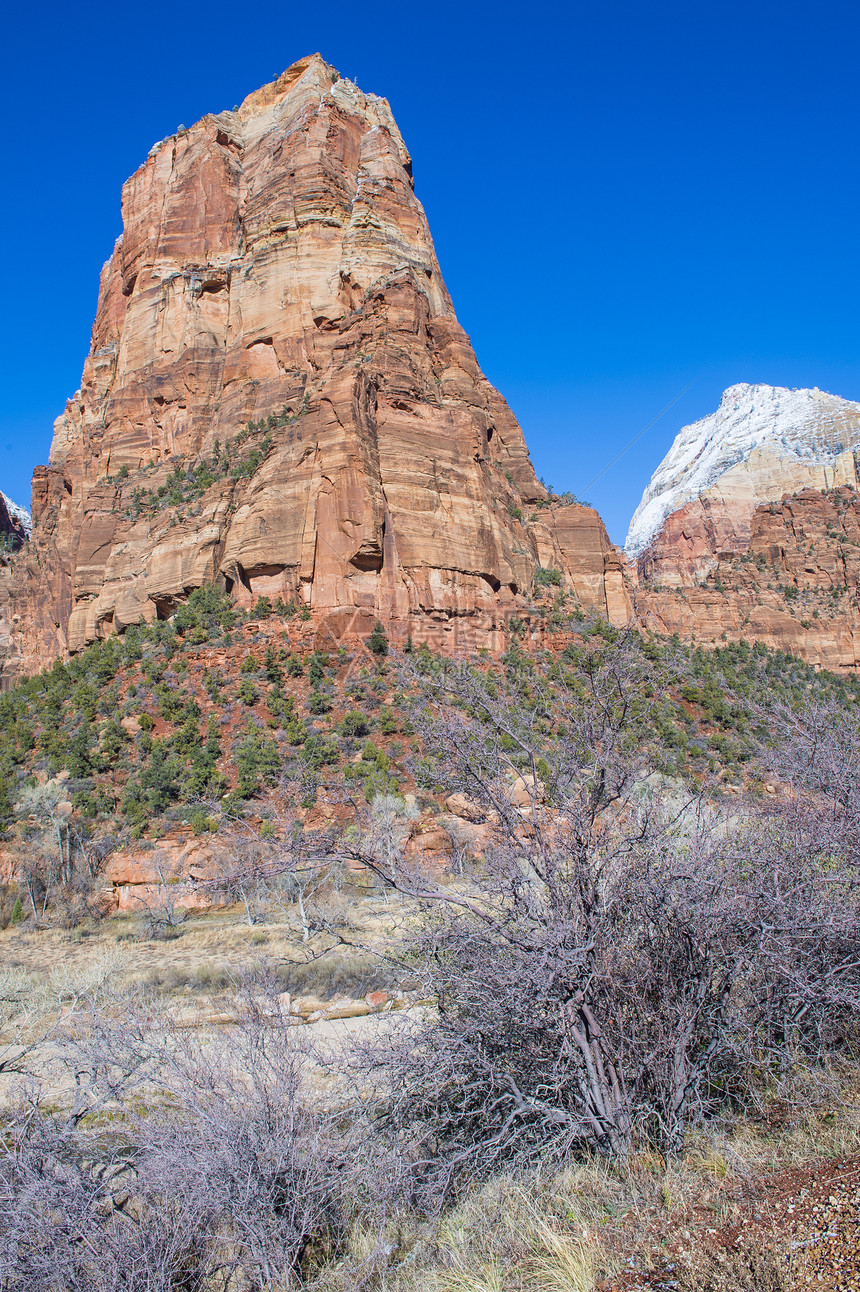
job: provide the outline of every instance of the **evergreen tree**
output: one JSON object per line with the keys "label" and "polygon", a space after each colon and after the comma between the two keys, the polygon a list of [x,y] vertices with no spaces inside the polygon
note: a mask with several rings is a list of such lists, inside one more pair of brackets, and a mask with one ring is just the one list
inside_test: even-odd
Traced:
{"label": "evergreen tree", "polygon": [[302,676],[304,670],[302,662],[300,658],[294,654],[290,654],[287,659],[286,664],[286,672],[289,676],[294,678]]}
{"label": "evergreen tree", "polygon": [[389,647],[388,640],[382,625],[380,621],[377,621],[372,630],[367,642],[368,647],[373,654],[381,657],[387,655]]}
{"label": "evergreen tree", "polygon": [[242,740],[236,751],[236,764],[238,775],[237,793],[243,798],[249,798],[260,790],[264,783],[273,783],[281,772],[281,757],[274,740],[254,724],[249,722]]}
{"label": "evergreen tree", "polygon": [[266,650],[264,660],[264,670],[267,680],[271,683],[279,687],[283,685],[284,679],[284,672],[276,651],[270,643]]}
{"label": "evergreen tree", "polygon": [[243,703],[249,706],[254,705],[259,698],[259,694],[255,685],[250,677],[244,676],[241,681],[237,691],[237,698]]}

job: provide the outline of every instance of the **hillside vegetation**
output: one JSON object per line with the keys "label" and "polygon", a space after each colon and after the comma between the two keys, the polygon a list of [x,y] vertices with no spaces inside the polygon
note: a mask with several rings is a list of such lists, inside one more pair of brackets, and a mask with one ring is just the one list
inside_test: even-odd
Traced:
{"label": "hillside vegetation", "polygon": [[[109,833],[114,840],[159,836],[179,825],[205,832],[237,814],[265,815],[266,791],[285,777],[302,780],[305,807],[334,786],[350,785],[370,801],[376,793],[435,786],[429,759],[412,729],[410,716],[425,676],[445,675],[454,665],[421,648],[393,661],[380,627],[367,644],[315,649],[312,627],[294,605],[260,599],[252,612],[237,612],[226,596],[209,587],[196,590],[170,621],[128,629],[0,695],[0,829],[15,833],[16,805],[32,780],[62,776],[81,839]],[[728,785],[756,780],[755,758],[771,740],[770,714],[809,697],[838,699],[849,710],[858,702],[860,680],[818,673],[791,657],[742,643],[710,651],[633,633],[623,635],[643,662],[628,716],[629,735],[656,770],[692,783],[718,773]],[[560,596],[535,607],[531,622],[515,620],[510,649],[498,664],[478,656],[469,666],[492,686],[530,708],[545,706],[539,732],[549,754],[565,732],[551,719],[555,702],[587,698],[589,676],[618,640],[618,632],[599,620],[587,621]],[[530,624],[549,628],[547,650],[530,648]]]}
{"label": "hillside vegetation", "polygon": [[[817,674],[799,661],[744,644],[708,652],[588,620],[549,591],[532,616],[553,628],[540,648],[523,620],[501,659],[446,660],[421,647],[394,657],[379,626],[365,645],[323,647],[293,606],[260,604],[242,617],[219,592],[203,588],[169,622],[131,631],[27,682],[1,699],[7,845],[6,945],[32,948],[72,926],[101,946],[113,926],[130,947],[178,946],[195,928],[176,907],[167,878],[135,927],[106,916],[103,866],[183,830],[220,846],[224,870],[213,888],[247,925],[246,953],[209,986],[223,1001],[191,1016],[184,999],[109,962],[74,987],[54,976],[3,985],[4,1156],[0,1160],[2,1286],[36,1292],[68,1287],[156,1292],[184,1289],[583,1289],[620,1274],[619,1254],[645,1251],[627,1210],[669,1206],[683,1178],[687,1206],[731,1195],[735,1159],[782,1162],[804,1126],[805,1145],[842,1155],[859,1151],[853,1103],[860,1015],[860,713],[856,681]],[[792,1286],[789,1252],[752,1238],[725,1262],[696,1259],[678,1285],[689,1290]],[[338,960],[352,965],[341,1020],[360,1016],[361,1027],[321,1031],[295,993]],[[430,854],[428,825],[441,829],[448,846]]]}

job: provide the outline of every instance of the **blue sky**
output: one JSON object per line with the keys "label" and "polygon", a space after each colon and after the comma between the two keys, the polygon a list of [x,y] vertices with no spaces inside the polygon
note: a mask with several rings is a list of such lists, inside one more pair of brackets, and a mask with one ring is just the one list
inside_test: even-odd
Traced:
{"label": "blue sky", "polygon": [[[26,504],[32,467],[47,459],[53,420],[78,385],[96,302],[98,272],[120,231],[119,190],[155,141],[206,113],[231,106],[298,58],[316,50],[363,88],[388,96],[413,157],[417,191],[426,206],[444,275],[482,366],[521,420],[538,474],[596,505],[619,542],[644,487],[680,425],[715,409],[723,387],[738,381],[817,386],[860,401],[857,60],[860,10],[852,3],[537,3],[366,3],[202,5],[154,0],[146,5],[18,5],[6,20],[0,60],[5,102],[2,220],[5,307],[0,313],[3,397],[0,413],[0,489]],[[589,481],[691,381],[688,392],[589,490]]]}

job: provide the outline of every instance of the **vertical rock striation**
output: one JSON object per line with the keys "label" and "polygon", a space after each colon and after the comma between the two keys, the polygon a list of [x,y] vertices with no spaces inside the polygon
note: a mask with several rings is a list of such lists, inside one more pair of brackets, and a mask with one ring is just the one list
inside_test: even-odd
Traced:
{"label": "vertical rock striation", "polygon": [[[122,191],[123,232],[102,272],[97,313],[80,389],[57,421],[49,464],[33,476],[33,543],[0,577],[0,638],[6,645],[5,675],[31,670],[130,624],[168,615],[195,586],[214,580],[247,600],[263,593],[297,600],[335,637],[385,619],[396,638],[408,633],[442,647],[499,646],[507,615],[531,580],[539,555],[566,569],[584,562],[563,545],[580,539],[566,522],[524,525],[519,509],[543,500],[517,420],[481,372],[442,280],[423,209],[414,193],[410,159],[387,102],[345,81],[319,55],[300,61],[233,111],[213,115],[159,143]],[[593,512],[585,559],[595,604],[606,606],[602,565],[616,559]]]}

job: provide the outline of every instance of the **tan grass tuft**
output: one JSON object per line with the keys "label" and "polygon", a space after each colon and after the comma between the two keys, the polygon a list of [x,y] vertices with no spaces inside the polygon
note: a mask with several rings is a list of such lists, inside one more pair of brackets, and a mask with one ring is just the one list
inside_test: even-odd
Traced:
{"label": "tan grass tuft", "polygon": [[534,1292],[592,1292],[594,1285],[595,1262],[593,1249],[587,1240],[568,1236],[539,1221],[533,1226],[532,1239],[536,1251],[526,1265],[526,1284]]}
{"label": "tan grass tuft", "polygon": [[452,1271],[442,1276],[438,1284],[439,1292],[505,1292],[505,1277],[497,1261],[473,1269]]}

